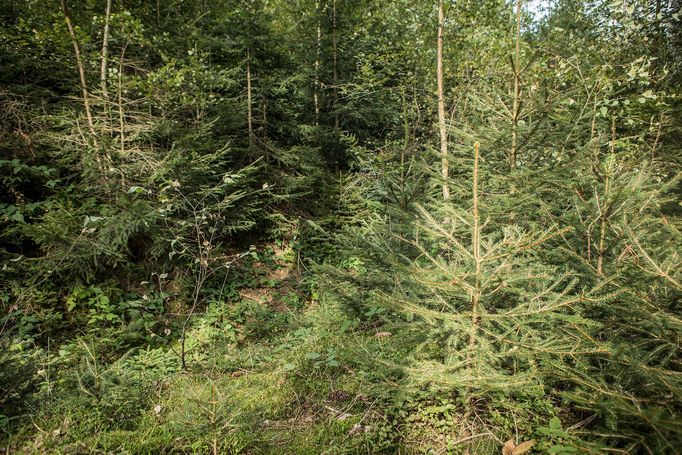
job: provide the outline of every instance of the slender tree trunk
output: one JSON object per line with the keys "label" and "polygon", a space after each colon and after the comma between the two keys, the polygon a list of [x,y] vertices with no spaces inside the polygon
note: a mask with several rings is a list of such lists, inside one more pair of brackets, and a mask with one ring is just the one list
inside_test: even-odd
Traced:
{"label": "slender tree trunk", "polygon": [[663,113],[661,113],[659,119],[656,136],[655,137],[653,145],[651,147],[651,160],[655,160],[656,151],[660,142],[662,131],[663,123],[665,118]]}
{"label": "slender tree trunk", "polygon": [[267,138],[267,102],[265,98],[266,97],[263,97],[262,102],[262,124],[259,128],[259,129],[261,133],[262,141],[263,139],[264,143]]}
{"label": "slender tree trunk", "polygon": [[597,105],[597,101],[596,96],[593,102],[593,113],[591,123],[591,131],[590,140],[591,142],[594,138],[596,133],[596,121]]}
{"label": "slender tree trunk", "polygon": [[437,84],[438,106],[439,129],[440,135],[441,171],[443,180],[442,193],[445,200],[449,199],[450,195],[450,191],[448,183],[449,171],[447,133],[445,119],[445,109],[443,73],[443,39],[445,18],[444,11],[444,0],[439,0],[438,11],[438,25],[437,48]]}
{"label": "slender tree trunk", "polygon": [[[603,264],[605,253],[605,240],[607,228],[607,219],[606,215],[607,205],[606,199],[601,207],[603,212],[600,217],[600,234],[598,246],[597,269],[598,274],[603,275]],[[604,198],[607,199],[610,188],[610,179],[607,174],[605,177],[605,185]]]}
{"label": "slender tree trunk", "polygon": [[124,121],[125,119],[124,114],[122,93],[123,91],[123,79],[124,59],[128,44],[127,40],[121,52],[118,71],[118,106],[119,122],[120,144],[120,148],[122,156],[125,152],[125,142]]}
{"label": "slender tree trunk", "polygon": [[320,80],[319,71],[320,67],[322,43],[321,26],[321,0],[318,0],[316,9],[317,15],[317,33],[316,50],[315,71],[314,94],[315,126],[319,126],[320,108],[319,102],[320,86]]}
{"label": "slender tree trunk", "polygon": [[333,0],[332,7],[333,46],[333,81],[334,87],[333,91],[334,97],[335,123],[337,130],[340,126],[340,122],[338,112],[336,112],[338,99],[338,47],[337,24],[337,0]]}
{"label": "slender tree trunk", "polygon": [[405,184],[407,177],[405,165],[405,156],[408,150],[410,143],[410,136],[408,112],[405,88],[402,87],[403,120],[404,134],[404,140],[400,158],[400,203],[404,208],[406,204],[405,191]]}
{"label": "slender tree trunk", "polygon": [[253,130],[252,107],[252,91],[251,70],[250,65],[251,55],[250,48],[247,48],[246,72],[247,82],[247,119],[249,139],[250,143],[253,139]]}
{"label": "slender tree trunk", "polygon": [[512,119],[512,133],[510,153],[509,159],[510,169],[515,169],[517,164],[517,146],[518,124],[520,113],[520,37],[521,15],[521,0],[516,0],[516,25],[515,48],[513,67],[513,94]]}
{"label": "slender tree trunk", "polygon": [[[608,168],[604,173],[604,186],[603,201],[599,204],[600,214],[600,232],[597,255],[597,271],[601,276],[603,273],[603,264],[606,251],[606,234],[608,227],[609,203],[608,199],[610,190],[610,171]],[[616,131],[615,116],[612,119],[612,134],[610,148],[612,156],[615,152],[615,147]]]}
{"label": "slender tree trunk", "polygon": [[[587,244],[587,257],[590,262],[592,259],[592,242],[593,228],[591,223],[586,228],[585,236]],[[593,110],[591,124],[591,128],[590,143],[594,140],[596,133],[597,104],[596,96],[593,101]],[[593,148],[593,163],[597,163],[599,152],[599,145],[595,145]]]}
{"label": "slender tree trunk", "polygon": [[262,123],[259,129],[261,135],[262,149],[265,156],[265,161],[267,167],[270,162],[270,151],[267,145],[267,102],[264,96],[262,99]]}
{"label": "slender tree trunk", "polygon": [[469,342],[469,349],[472,354],[475,347],[479,316],[479,307],[481,291],[481,266],[480,239],[481,235],[479,205],[479,190],[478,186],[479,180],[479,150],[480,146],[477,141],[474,146],[473,194],[473,212],[472,251],[475,264],[476,283],[474,291],[472,295],[472,324]]}
{"label": "slender tree trunk", "polygon": [[76,34],[69,16],[66,5],[65,0],[61,0],[61,5],[64,17],[74,50],[80,81],[82,91],[83,101],[89,131],[91,135],[93,143],[96,147],[98,146],[94,127],[94,123],[90,104],[85,71]]}
{"label": "slender tree trunk", "polygon": [[103,34],[103,39],[101,56],[100,84],[103,98],[105,101],[105,111],[107,106],[108,96],[107,81],[108,65],[108,56],[109,34],[111,14],[112,0],[107,0],[106,9],[105,22]]}

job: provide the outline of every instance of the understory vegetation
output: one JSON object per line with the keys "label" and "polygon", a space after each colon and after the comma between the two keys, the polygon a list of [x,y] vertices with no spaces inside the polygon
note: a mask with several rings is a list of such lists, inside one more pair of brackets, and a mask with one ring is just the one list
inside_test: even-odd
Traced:
{"label": "understory vegetation", "polygon": [[682,15],[680,1],[610,0],[215,0],[0,0],[0,445],[6,453],[417,454],[675,454],[682,448],[682,184]]}

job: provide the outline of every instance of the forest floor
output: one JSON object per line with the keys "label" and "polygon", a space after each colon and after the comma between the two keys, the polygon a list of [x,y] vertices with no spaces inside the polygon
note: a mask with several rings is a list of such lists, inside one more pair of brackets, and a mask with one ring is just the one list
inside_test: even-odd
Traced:
{"label": "forest floor", "polygon": [[336,303],[320,299],[315,290],[315,278],[305,269],[292,249],[281,244],[260,245],[239,263],[227,278],[227,302],[210,302],[192,317],[186,340],[188,370],[180,369],[179,339],[157,342],[157,335],[129,350],[116,346],[117,329],[87,334],[43,357],[41,372],[50,401],[33,410],[24,426],[4,441],[11,453],[233,453],[315,454],[330,453],[440,453],[463,447],[457,439],[476,440],[477,453],[498,453],[501,444],[488,433],[476,438],[457,418],[453,402],[412,401],[413,410],[400,399],[399,371],[375,364],[377,354],[388,361],[401,358],[385,341],[392,334],[378,329],[353,333],[359,322],[348,318]]}

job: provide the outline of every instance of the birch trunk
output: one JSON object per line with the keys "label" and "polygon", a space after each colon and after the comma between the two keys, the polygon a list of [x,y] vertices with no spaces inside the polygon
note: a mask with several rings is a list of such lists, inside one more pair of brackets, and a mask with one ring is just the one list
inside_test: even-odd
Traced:
{"label": "birch trunk", "polygon": [[443,180],[442,191],[443,197],[446,201],[450,196],[450,191],[448,183],[449,171],[447,133],[445,119],[445,108],[443,74],[443,38],[445,17],[444,14],[444,0],[439,0],[438,13],[437,61],[437,84],[438,106],[438,112],[440,139],[441,165],[441,172]]}
{"label": "birch trunk", "polygon": [[332,16],[333,38],[333,84],[335,119],[335,126],[337,129],[340,127],[340,123],[338,113],[336,112],[338,97],[338,47],[337,24],[337,0],[333,0],[332,7]]}
{"label": "birch trunk", "polygon": [[108,54],[109,34],[111,14],[112,0],[107,0],[105,20],[103,35],[103,39],[101,55],[100,84],[103,98],[105,101],[105,111],[106,109],[106,101],[108,101],[107,75],[108,71]]}
{"label": "birch trunk", "polygon": [[317,17],[317,33],[316,50],[315,71],[314,94],[315,126],[319,126],[320,108],[319,104],[320,84],[319,67],[320,69],[321,51],[322,46],[321,39],[322,38],[321,31],[321,0],[318,0],[316,9]]}
{"label": "birch trunk", "polygon": [[250,63],[251,55],[250,48],[247,48],[246,72],[247,84],[247,119],[249,139],[250,143],[253,139],[253,130],[252,107],[252,89],[251,72]]}
{"label": "birch trunk", "polygon": [[481,233],[479,209],[479,190],[478,186],[479,180],[479,144],[477,141],[474,146],[473,192],[473,217],[472,240],[472,251],[475,264],[475,284],[472,296],[472,325],[470,330],[469,347],[469,355],[474,356],[479,319],[479,309],[481,294],[481,265],[482,261],[481,258],[480,243]]}
{"label": "birch trunk", "polygon": [[510,169],[515,169],[517,164],[517,148],[518,122],[520,114],[520,36],[521,14],[521,0],[516,0],[516,24],[515,49],[513,67],[513,95],[512,118],[512,133],[510,153],[509,159]]}
{"label": "birch trunk", "polygon": [[85,71],[81,55],[80,48],[74,29],[67,10],[65,0],[61,0],[61,5],[64,17],[74,50],[81,87],[82,91],[83,101],[88,127],[93,143],[96,147],[98,146],[94,128],[94,123],[90,104]]}

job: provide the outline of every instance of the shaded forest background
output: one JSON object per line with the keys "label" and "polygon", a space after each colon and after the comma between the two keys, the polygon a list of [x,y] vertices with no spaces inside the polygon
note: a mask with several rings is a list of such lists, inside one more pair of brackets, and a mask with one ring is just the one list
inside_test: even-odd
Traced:
{"label": "shaded forest background", "polygon": [[0,444],[7,453],[504,453],[677,453],[682,445],[682,287],[680,177],[682,147],[682,32],[679,0],[553,0],[545,3],[495,0],[220,0],[0,0]]}

